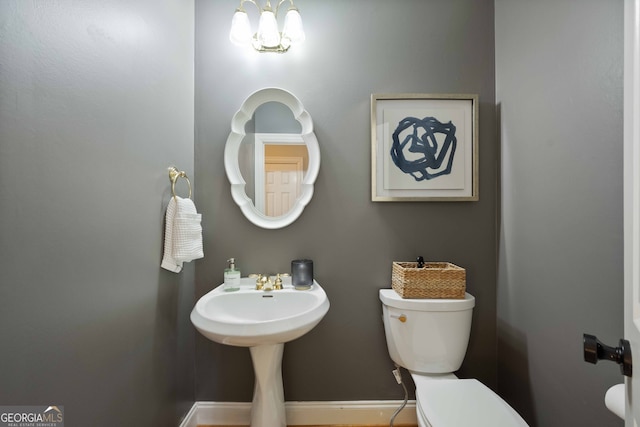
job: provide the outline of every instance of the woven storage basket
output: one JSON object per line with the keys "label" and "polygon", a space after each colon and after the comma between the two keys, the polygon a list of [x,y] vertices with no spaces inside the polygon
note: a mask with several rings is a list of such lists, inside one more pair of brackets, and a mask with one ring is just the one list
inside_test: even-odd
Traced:
{"label": "woven storage basket", "polygon": [[413,299],[425,299],[430,298],[439,299],[463,299],[465,296],[466,284],[466,273],[465,269],[448,262],[426,262],[424,267],[418,268],[416,262],[393,262],[392,269],[392,287],[402,298]]}

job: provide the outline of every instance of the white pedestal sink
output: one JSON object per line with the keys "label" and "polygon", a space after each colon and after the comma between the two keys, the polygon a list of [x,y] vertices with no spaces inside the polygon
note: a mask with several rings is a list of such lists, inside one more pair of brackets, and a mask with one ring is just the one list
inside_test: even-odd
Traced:
{"label": "white pedestal sink", "polygon": [[235,346],[249,347],[256,377],[251,416],[251,427],[286,427],[286,423],[281,365],[284,343],[300,337],[315,327],[328,311],[330,305],[326,293],[316,281],[309,290],[295,290],[291,285],[290,278],[285,278],[282,290],[264,291],[255,289],[255,279],[242,278],[239,292],[225,292],[222,286],[217,287],[199,299],[191,313],[191,320],[198,331],[208,338],[219,343]]}

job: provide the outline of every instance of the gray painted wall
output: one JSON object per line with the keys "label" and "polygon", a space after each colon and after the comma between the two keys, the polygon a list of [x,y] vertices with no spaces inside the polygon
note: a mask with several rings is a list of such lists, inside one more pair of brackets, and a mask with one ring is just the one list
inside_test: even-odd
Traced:
{"label": "gray painted wall", "polygon": [[502,155],[501,179],[502,197],[498,293],[498,389],[535,426],[611,426],[624,424],[604,408],[604,394],[608,387],[623,380],[616,365],[604,363],[593,366],[582,361],[582,332],[593,333],[606,343],[615,344],[623,334],[622,133],[623,1],[557,1],[496,0],[496,80]]}
{"label": "gray painted wall", "polygon": [[159,269],[162,251],[164,210],[171,192],[166,168],[173,164],[193,175],[194,24],[192,0],[91,1],[87,2],[3,0],[0,4],[0,284],[0,405],[64,405],[68,426],[173,426],[193,403],[193,329],[187,317],[194,302],[194,265],[179,275]]}
{"label": "gray painted wall", "polygon": [[[204,218],[206,259],[196,264],[196,293],[197,298],[222,282],[226,258],[235,257],[243,273],[289,271],[291,259],[306,257],[313,259],[315,276],[327,292],[332,305],[326,317],[311,333],[285,346],[283,369],[286,400],[402,399],[403,391],[394,381],[384,338],[378,289],[390,286],[391,264],[393,260],[411,260],[421,254],[431,260],[448,260],[468,269],[468,289],[477,299],[470,347],[460,375],[479,378],[491,387],[496,387],[496,194],[497,144],[494,90],[494,1],[391,1],[337,0],[298,2],[308,39],[301,49],[292,49],[287,55],[246,53],[227,40],[233,4],[196,0],[196,172],[198,183],[196,197]],[[426,93],[478,93],[480,97],[480,201],[476,203],[371,203],[370,198],[370,94],[403,92]],[[283,87],[297,95],[313,118],[322,157],[314,198],[294,224],[281,230],[262,230],[247,221],[232,200],[223,164],[223,152],[232,116],[251,92],[267,86]],[[253,373],[248,350],[221,345],[196,337],[196,399],[204,401],[251,401]]]}

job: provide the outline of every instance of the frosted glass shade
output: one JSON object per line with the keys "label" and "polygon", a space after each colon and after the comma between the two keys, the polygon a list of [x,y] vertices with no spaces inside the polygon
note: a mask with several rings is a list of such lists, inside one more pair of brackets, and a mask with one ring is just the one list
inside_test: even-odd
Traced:
{"label": "frosted glass shade", "polygon": [[257,37],[260,44],[265,47],[277,47],[280,43],[280,36],[277,25],[277,21],[274,13],[270,10],[264,10],[261,12]]}
{"label": "frosted glass shade", "polygon": [[293,44],[297,44],[301,43],[305,40],[305,36],[302,23],[301,17],[299,11],[294,8],[290,8],[285,16],[285,20],[284,27],[282,37],[289,40]]}
{"label": "frosted glass shade", "polygon": [[252,35],[250,22],[248,16],[246,12],[237,9],[232,18],[232,23],[230,33],[230,38],[231,42],[237,45],[241,46],[245,46],[251,42]]}

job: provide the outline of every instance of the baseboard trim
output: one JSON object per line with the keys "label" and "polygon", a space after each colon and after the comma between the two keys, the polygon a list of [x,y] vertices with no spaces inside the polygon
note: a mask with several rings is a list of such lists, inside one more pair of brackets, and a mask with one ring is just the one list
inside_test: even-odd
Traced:
{"label": "baseboard trim", "polygon": [[198,403],[196,402],[190,409],[184,417],[179,425],[179,427],[197,427],[198,422],[197,421]]}
{"label": "baseboard trim", "polygon": [[[325,401],[285,402],[285,408],[288,424],[297,426],[314,425],[387,425],[393,413],[402,405],[402,400],[384,400],[382,401]],[[213,425],[246,426],[250,424],[250,416],[251,402],[196,402],[181,423],[179,427],[197,427],[197,425]],[[406,424],[411,425],[417,425],[415,400],[410,400],[405,407],[397,416],[394,423],[398,425]]]}

